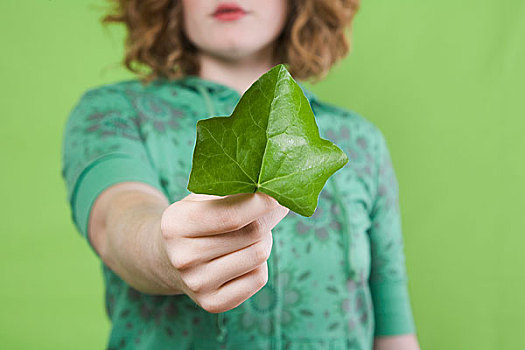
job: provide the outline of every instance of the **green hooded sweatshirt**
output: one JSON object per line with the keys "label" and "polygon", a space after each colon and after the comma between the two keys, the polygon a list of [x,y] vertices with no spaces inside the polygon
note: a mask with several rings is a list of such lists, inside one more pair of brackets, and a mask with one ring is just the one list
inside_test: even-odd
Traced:
{"label": "green hooded sweatshirt", "polygon": [[[372,349],[374,336],[416,333],[409,299],[400,216],[397,181],[387,146],[381,131],[370,122],[354,112],[323,103],[310,92],[303,88],[315,115],[321,137],[332,141],[348,154],[350,161],[330,178],[320,194],[317,208],[312,217],[303,217],[291,211],[273,230],[274,243],[268,263],[270,280],[261,290],[236,308],[217,314],[207,312],[186,295],[165,296],[144,294],[132,288],[101,261],[106,290],[106,310],[112,326],[106,349]],[[65,128],[62,153],[62,174],[66,183],[72,218],[78,230],[88,242],[87,229],[90,210],[97,196],[109,186],[126,181],[144,182],[160,190],[173,203],[189,194],[187,187],[196,137],[196,122],[202,118],[230,115],[240,98],[238,92],[226,86],[193,76],[175,80],[157,80],[144,86],[138,80],[124,81],[90,90],[84,94],[70,115]]]}

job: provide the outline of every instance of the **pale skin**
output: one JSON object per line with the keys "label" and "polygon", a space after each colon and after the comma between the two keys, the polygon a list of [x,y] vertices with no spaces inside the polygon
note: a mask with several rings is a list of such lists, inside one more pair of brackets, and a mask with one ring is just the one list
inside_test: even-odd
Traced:
{"label": "pale skin", "polygon": [[[88,235],[95,249],[103,261],[132,287],[144,293],[160,295],[186,294],[207,312],[218,313],[235,308],[259,291],[268,281],[268,260],[272,247],[272,229],[288,214],[289,209],[282,206],[269,196],[261,193],[239,194],[222,197],[192,193],[182,199],[171,204],[164,194],[147,184],[136,182],[124,182],[109,187],[99,195],[92,208],[88,228]],[[263,2],[255,0],[237,1],[247,12],[246,19],[222,24],[209,17],[219,2],[206,0],[183,0],[185,28],[191,41],[198,47],[201,66],[200,76],[234,88],[241,94],[261,75],[277,63],[272,60],[273,44],[284,25],[287,14],[286,2],[282,0],[267,0]],[[375,337],[374,350],[420,350],[415,334]]]}

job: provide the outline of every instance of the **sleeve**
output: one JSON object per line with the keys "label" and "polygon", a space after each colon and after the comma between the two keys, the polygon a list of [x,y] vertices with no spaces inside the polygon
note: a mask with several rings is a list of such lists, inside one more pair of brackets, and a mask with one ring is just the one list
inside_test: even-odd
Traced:
{"label": "sleeve", "polygon": [[136,181],[148,184],[158,189],[164,193],[160,184],[158,175],[152,165],[139,128],[139,120],[130,103],[122,92],[105,87],[89,91],[85,93],[70,114],[66,123],[62,146],[62,176],[65,181],[67,189],[67,198],[70,204],[72,219],[78,230],[95,252],[88,236],[88,224],[91,207],[99,194],[112,185],[126,181]]}
{"label": "sleeve", "polygon": [[377,166],[376,183],[376,193],[371,215],[372,224],[369,232],[371,245],[371,261],[370,288],[374,307],[375,325],[375,336],[382,336],[415,333],[415,326],[412,313],[407,285],[408,279],[406,271],[398,192],[398,184],[388,148],[383,134],[378,130],[377,150],[376,161]]}

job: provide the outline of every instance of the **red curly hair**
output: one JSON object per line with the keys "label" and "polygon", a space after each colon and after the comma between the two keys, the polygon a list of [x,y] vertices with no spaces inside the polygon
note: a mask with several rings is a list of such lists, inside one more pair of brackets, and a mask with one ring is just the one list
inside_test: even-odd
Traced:
{"label": "red curly hair", "polygon": [[[199,67],[196,47],[188,40],[183,31],[182,6],[181,1],[173,0],[109,0],[115,5],[110,13],[104,17],[103,23],[122,23],[127,27],[126,50],[124,63],[127,68],[140,76],[146,81],[161,77],[171,79],[186,75],[198,75]],[[323,78],[334,64],[348,53],[349,45],[345,31],[347,27],[351,28],[351,22],[359,7],[359,0],[289,0],[289,15],[283,31],[277,40],[274,54],[276,63],[287,63],[290,72],[294,77],[302,80]]]}

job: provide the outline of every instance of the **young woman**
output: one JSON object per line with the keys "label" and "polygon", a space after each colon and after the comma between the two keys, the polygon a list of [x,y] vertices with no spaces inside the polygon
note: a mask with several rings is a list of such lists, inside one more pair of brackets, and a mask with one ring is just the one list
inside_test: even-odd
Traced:
{"label": "young woman", "polygon": [[349,50],[344,33],[358,7],[357,0],[256,0],[234,1],[186,0],[117,0],[114,12],[105,20],[124,23],[128,31],[126,65],[144,78],[107,85],[86,92],[70,115],[65,132],[63,148],[63,169],[75,224],[101,259],[106,285],[106,307],[112,326],[108,349],[372,349],[418,349],[407,288],[396,180],[385,141],[379,129],[356,113],[324,103],[309,91],[304,90],[313,110],[323,138],[330,139],[346,152],[351,161],[331,177],[319,197],[318,207],[312,218],[296,215],[267,195],[258,193],[217,196],[192,194],[186,189],[195,141],[197,119],[230,114],[241,96],[257,78],[278,63],[286,63],[296,80],[321,77]]}

